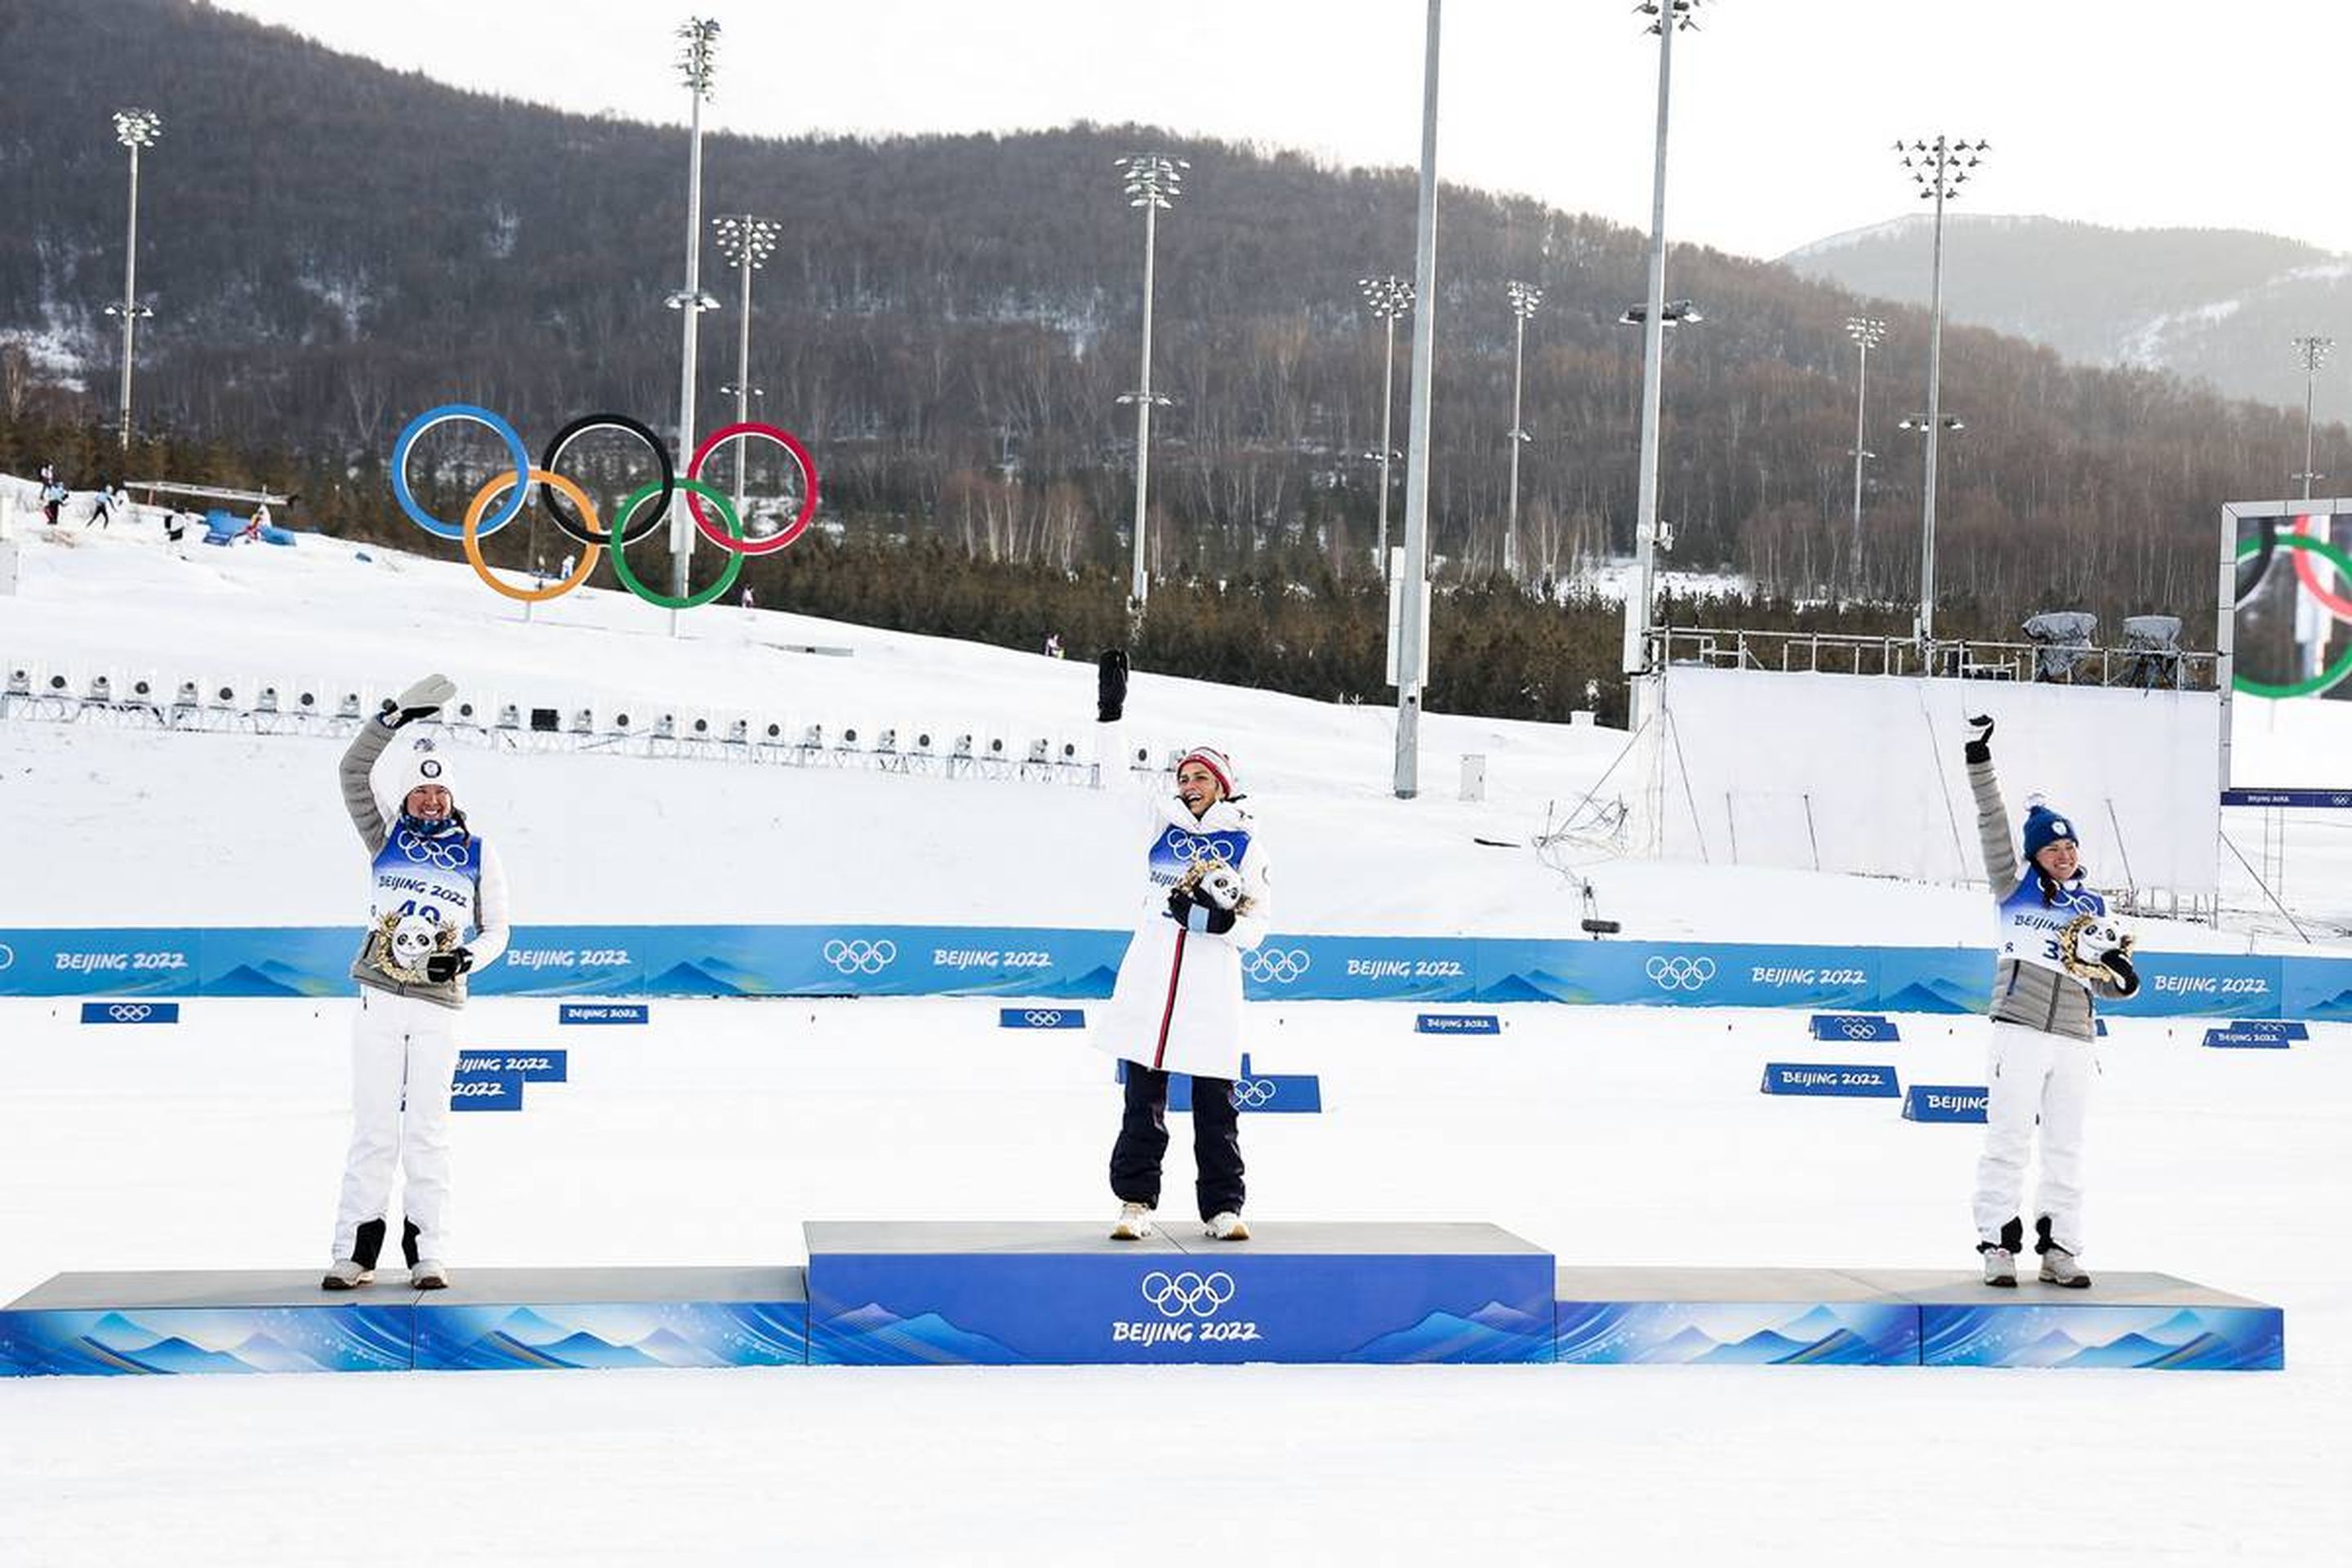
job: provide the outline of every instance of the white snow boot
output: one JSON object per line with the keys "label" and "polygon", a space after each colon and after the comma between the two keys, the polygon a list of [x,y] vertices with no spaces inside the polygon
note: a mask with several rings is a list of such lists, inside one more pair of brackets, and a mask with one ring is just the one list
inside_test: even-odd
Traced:
{"label": "white snow boot", "polygon": [[1139,1240],[1152,1235],[1151,1208],[1139,1203],[1123,1203],[1118,1218],[1109,1233],[1110,1238],[1118,1240]]}
{"label": "white snow boot", "polygon": [[1988,1286],[1999,1288],[2013,1288],[2018,1284],[2015,1254],[2005,1247],[1987,1246],[1979,1247],[1983,1268],[1983,1282]]}
{"label": "white snow boot", "polygon": [[1246,1224],[1238,1213],[1228,1210],[1223,1211],[1204,1222],[1204,1232],[1210,1237],[1223,1241],[1246,1241],[1251,1237]]}
{"label": "white snow boot", "polygon": [[2073,1253],[2055,1242],[2052,1235],[2052,1222],[2048,1216],[2043,1216],[2037,1221],[2037,1250],[2041,1253],[2040,1282],[2067,1289],[2088,1289],[2092,1283],[2091,1278],[2080,1268]]}
{"label": "white snow boot", "polygon": [[321,1280],[321,1289],[331,1291],[348,1291],[371,1283],[374,1271],[350,1258],[335,1260]]}
{"label": "white snow boot", "polygon": [[415,1289],[422,1290],[442,1289],[447,1288],[449,1281],[446,1267],[437,1261],[427,1259],[417,1262],[411,1269],[410,1285]]}

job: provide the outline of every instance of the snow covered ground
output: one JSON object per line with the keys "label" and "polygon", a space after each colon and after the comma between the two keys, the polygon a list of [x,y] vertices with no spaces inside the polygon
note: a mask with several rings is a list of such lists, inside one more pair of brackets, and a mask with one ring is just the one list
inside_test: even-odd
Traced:
{"label": "snow covered ground", "polygon": [[[2285,1052],[2206,1052],[2189,1022],[2120,1021],[2102,1049],[2088,1264],[2173,1271],[2286,1307],[2289,1370],[2274,1374],[1642,1368],[1114,1369],[0,1380],[0,1563],[264,1563],[386,1551],[446,1562],[1376,1562],[1444,1559],[1963,1563],[2006,1551],[2101,1563],[2338,1562],[2352,1517],[2351,1026]],[[1409,1008],[1334,1004],[1256,1010],[1262,1068],[1321,1074],[1327,1113],[1247,1123],[1254,1212],[1269,1217],[1492,1219],[1575,1262],[1968,1267],[1974,1128],[1905,1123],[1887,1102],[1785,1100],[1755,1092],[1761,1062],[1801,1048],[1798,1014],[1508,1007],[1501,1037],[1416,1040]],[[555,1032],[550,1001],[476,1003],[471,1042],[567,1046],[572,1081],[532,1088],[525,1113],[460,1121],[457,1265],[796,1261],[804,1218],[1097,1217],[1116,1103],[1105,1059],[1067,1036],[1000,1034],[984,1002],[656,1002],[648,1029]],[[317,542],[169,556],[146,527],[25,542],[24,591],[0,602],[0,660],[385,689],[436,666],[494,700],[658,704],[1085,734],[1092,671],[1029,656],[764,614],[696,611],[674,641],[664,616],[617,595],[576,594],[524,623],[457,565]],[[1068,787],[659,761],[465,752],[468,808],[504,845],[522,919],[1115,921],[1130,907],[1114,803]],[[62,1005],[0,1002],[0,1301],[63,1269],[303,1267],[320,1261],[344,1133],[346,1004],[194,1002],[178,1029],[81,1030]],[[1433,717],[1423,799],[1390,799],[1388,715],[1144,674],[1130,707],[1141,740],[1229,743],[1280,850],[1282,925],[1297,931],[1559,932],[1580,912],[1570,887],[1516,842],[1603,773],[1623,742],[1613,732]],[[0,923],[321,923],[355,918],[361,871],[332,791],[333,742],[0,722]],[[1598,862],[1591,872],[1631,934],[1756,939],[1981,941],[1981,893],[1790,872]],[[1910,1018],[1894,1057],[1910,1080],[1977,1081],[1984,1025]],[[1453,800],[1453,757],[1489,756],[1489,800]]]}

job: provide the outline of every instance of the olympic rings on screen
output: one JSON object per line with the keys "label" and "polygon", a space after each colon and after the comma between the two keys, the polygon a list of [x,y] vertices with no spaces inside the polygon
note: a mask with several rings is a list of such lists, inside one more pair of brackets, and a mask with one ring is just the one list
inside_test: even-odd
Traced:
{"label": "olympic rings on screen", "polygon": [[[2233,676],[2234,690],[2265,698],[2281,699],[2324,694],[2352,676],[2352,648],[2347,648],[2346,653],[2318,675],[2301,681],[2274,685],[2255,680],[2242,674]],[[2314,552],[2328,563],[2347,582],[2352,582],[2352,557],[2322,539],[2294,531],[2281,531],[2275,539],[2277,547]],[[2261,548],[2258,540],[2247,540],[2241,544],[2236,554],[2241,561]]]}
{"label": "olympic rings on screen", "polygon": [[[395,440],[390,463],[395,498],[404,513],[426,531],[446,541],[459,540],[464,528],[435,517],[417,502],[408,483],[404,467],[415,444],[426,431],[441,424],[465,419],[486,426],[504,442],[512,459],[511,472],[520,476],[529,468],[530,455],[520,435],[507,420],[488,409],[468,404],[450,404],[429,409],[412,419]],[[527,499],[527,491],[520,487],[495,518],[481,524],[478,531],[482,538],[493,534],[519,515]]]}
{"label": "olympic rings on screen", "polygon": [[[2321,568],[2305,553],[2297,553],[2294,560],[2294,570],[2300,585],[2310,594],[2339,621],[2352,622],[2352,599],[2332,591],[2322,580]],[[2315,535],[2306,532],[2307,525],[2315,520],[2311,515],[2296,519],[2294,531],[2297,536],[2326,540],[2326,533]]]}
{"label": "olympic rings on screen", "polygon": [[[733,553],[719,577],[698,593],[682,596],[668,595],[646,587],[628,565],[624,550],[616,547],[611,551],[615,574],[638,597],[659,607],[676,610],[696,608],[720,596],[733,585],[744,565],[743,554]],[[691,477],[676,482],[692,496],[708,497],[718,506],[732,537],[740,540],[741,521],[726,494]],[[637,507],[656,492],[657,485],[646,485],[623,500],[613,525],[625,536]]]}
{"label": "olympic rings on screen", "polygon": [[[616,429],[637,437],[653,454],[659,472],[660,503],[648,510],[643,531],[623,535],[620,544],[635,543],[658,527],[675,494],[675,470],[667,443],[643,422],[614,412],[584,415],[562,427],[550,442],[539,467],[552,472],[558,469],[565,450],[577,438],[596,429]],[[560,531],[577,542],[593,548],[609,542],[592,514],[584,513],[586,527],[576,524],[558,503],[554,486],[541,482],[541,503]]]}
{"label": "olympic rings on screen", "polygon": [[698,530],[720,548],[740,555],[766,555],[784,549],[799,539],[815,512],[818,497],[818,479],[813,458],[796,437],[774,426],[754,422],[728,425],[711,433],[695,450],[686,470],[688,479],[700,479],[707,459],[719,447],[730,441],[758,436],[782,445],[802,471],[803,498],[793,521],[772,536],[755,541],[744,539],[740,529],[733,530],[733,537],[722,536],[701,510],[698,497],[710,492],[689,492],[688,507]]}
{"label": "olympic rings on screen", "polygon": [[[565,595],[581,585],[593,573],[603,552],[593,542],[585,548],[571,575],[551,586],[530,590],[515,588],[495,578],[481,553],[478,523],[488,502],[501,492],[517,487],[517,476],[511,473],[494,477],[478,491],[468,507],[460,540],[469,563],[484,583],[502,595],[527,604],[547,601]],[[584,491],[574,482],[544,468],[530,468],[528,480],[554,488],[571,499],[592,527],[598,526],[594,508]]]}

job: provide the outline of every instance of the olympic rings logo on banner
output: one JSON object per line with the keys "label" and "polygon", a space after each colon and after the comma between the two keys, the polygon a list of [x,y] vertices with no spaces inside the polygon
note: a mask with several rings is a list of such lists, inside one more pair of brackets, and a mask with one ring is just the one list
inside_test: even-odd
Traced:
{"label": "olympic rings logo on banner", "polygon": [[464,868],[470,863],[470,851],[467,843],[457,839],[445,840],[424,837],[404,828],[395,832],[394,843],[411,863],[429,864],[437,869],[453,871]]}
{"label": "olympic rings logo on banner", "polygon": [[[535,467],[515,426],[499,415],[473,404],[446,404],[413,418],[395,439],[391,464],[394,497],[406,517],[435,537],[460,542],[476,574],[500,595],[528,604],[558,598],[588,581],[604,550],[612,552],[615,574],[638,597],[661,608],[686,609],[709,603],[733,586],[747,556],[772,554],[791,545],[805,531],[817,509],[819,487],[814,458],[795,436],[774,426],[753,422],[731,424],[714,431],[695,448],[682,478],[676,473],[667,447],[649,426],[627,416],[602,412],[576,418],[558,431]],[[439,426],[458,420],[482,425],[504,444],[511,466],[478,489],[459,523],[436,516],[419,503],[407,479],[407,463],[420,437]],[[766,439],[782,447],[802,476],[802,500],[792,520],[772,535],[751,538],[730,499],[701,478],[709,458],[723,445],[749,439]],[[625,551],[657,528],[681,489],[698,531],[726,552],[730,563],[718,579],[698,593],[675,597],[647,587],[628,567]],[[481,556],[479,542],[520,516],[536,485],[541,504],[563,535],[583,547],[572,574],[546,587],[520,590],[497,579]],[[633,436],[652,452],[659,477],[625,499],[608,528],[580,485],[556,471],[566,449],[582,437],[604,428]],[[719,512],[716,525],[702,504],[707,500]]]}
{"label": "olympic rings logo on banner", "polygon": [[114,1022],[122,1023],[144,1022],[152,1013],[152,1007],[146,1004],[115,1004],[110,1007],[110,1016]]}
{"label": "olympic rings logo on banner", "polygon": [[1057,1010],[1030,1010],[1024,1014],[1024,1021],[1028,1026],[1037,1028],[1052,1028],[1059,1026],[1065,1015]]}
{"label": "olympic rings logo on banner", "polygon": [[1859,1041],[1870,1039],[1876,1035],[1876,1027],[1874,1024],[1859,1019],[1849,1018],[1842,1021],[1843,1031],[1849,1039]]}
{"label": "olympic rings logo on banner", "polygon": [[1165,1318],[1174,1319],[1188,1315],[1204,1319],[1212,1316],[1234,1299],[1237,1289],[1231,1275],[1222,1270],[1202,1275],[1188,1269],[1173,1275],[1154,1269],[1139,1283],[1142,1298]]}
{"label": "olympic rings logo on banner", "polygon": [[834,939],[824,945],[823,955],[824,961],[845,975],[855,973],[877,974],[895,962],[897,955],[896,944],[887,939],[870,942],[862,939],[846,940]]}
{"label": "olympic rings logo on banner", "polygon": [[1237,1108],[1257,1109],[1268,1104],[1277,1094],[1277,1086],[1270,1079],[1240,1079],[1234,1083],[1231,1094],[1232,1100]]}
{"label": "olympic rings logo on banner", "polygon": [[[2343,655],[2318,674],[2303,680],[2273,685],[2236,674],[2233,683],[2236,690],[2263,698],[2282,699],[2326,694],[2352,677],[2352,646],[2348,646]],[[2294,531],[2275,532],[2273,545],[2318,557],[2333,569],[2342,582],[2352,585],[2352,556],[2319,536],[2302,531],[2310,520],[2298,518]],[[2336,621],[2352,623],[2352,600],[2326,589],[2320,582],[2318,567],[2299,553],[2296,565],[2299,582]],[[2261,539],[2248,539],[2240,545],[2236,558],[2241,562],[2263,549]]]}
{"label": "olympic rings logo on banner", "polygon": [[1311,956],[1302,949],[1261,949],[1251,951],[1244,959],[1244,969],[1248,977],[1260,983],[1284,984],[1294,983],[1307,971],[1311,963]]}
{"label": "olympic rings logo on banner", "polygon": [[1717,973],[1717,965],[1711,958],[1703,955],[1695,958],[1683,955],[1656,955],[1647,960],[1643,968],[1647,976],[1663,989],[1670,991],[1696,991],[1711,982]]}

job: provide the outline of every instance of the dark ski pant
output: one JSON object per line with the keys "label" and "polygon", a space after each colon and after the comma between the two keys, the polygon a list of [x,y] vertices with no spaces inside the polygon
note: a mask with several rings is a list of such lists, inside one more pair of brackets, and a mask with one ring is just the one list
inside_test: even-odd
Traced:
{"label": "dark ski pant", "polygon": [[[1171,1139],[1165,1120],[1171,1074],[1127,1062],[1123,1120],[1110,1160],[1110,1184],[1118,1199],[1156,1207],[1160,1194],[1162,1163]],[[1223,1211],[1241,1212],[1245,1197],[1244,1163],[1239,1145],[1239,1114],[1233,1099],[1233,1081],[1197,1076],[1192,1081],[1197,1206],[1203,1221]]]}

